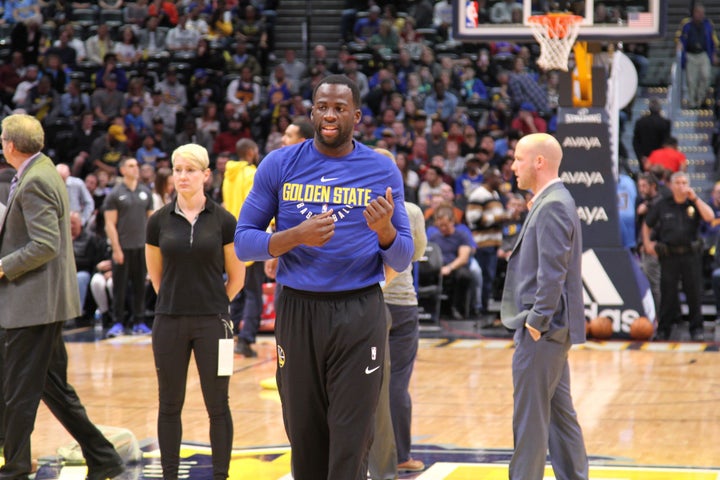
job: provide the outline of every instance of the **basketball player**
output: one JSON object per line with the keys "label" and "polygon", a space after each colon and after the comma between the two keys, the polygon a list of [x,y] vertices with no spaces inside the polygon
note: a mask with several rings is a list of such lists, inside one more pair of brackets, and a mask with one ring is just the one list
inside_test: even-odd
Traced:
{"label": "basketball player", "polygon": [[[391,160],[354,141],[352,131],[361,118],[359,88],[347,76],[333,75],[323,78],[314,90],[311,117],[315,130],[314,139],[271,152],[258,167],[253,188],[241,212],[235,235],[235,250],[240,260],[263,260],[279,256],[278,279],[284,286],[279,296],[275,331],[278,351],[277,381],[282,404],[284,422],[292,450],[292,469],[295,480],[344,479],[365,480],[367,472],[367,457],[373,434],[373,418],[379,396],[385,352],[386,320],[383,296],[378,283],[383,279],[383,263],[400,272],[409,266],[414,248],[403,200],[402,176]],[[275,216],[277,232],[266,233],[267,225]]]}

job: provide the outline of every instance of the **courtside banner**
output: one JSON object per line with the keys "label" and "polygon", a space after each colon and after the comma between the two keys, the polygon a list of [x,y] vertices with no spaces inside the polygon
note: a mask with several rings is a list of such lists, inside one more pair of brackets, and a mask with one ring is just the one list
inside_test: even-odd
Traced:
{"label": "courtside banner", "polygon": [[555,135],[563,149],[563,158],[560,169],[560,176],[575,200],[583,231],[583,248],[602,247],[606,248],[621,247],[616,182],[613,174],[609,132],[605,110],[600,108],[560,108],[558,114],[558,127]]}

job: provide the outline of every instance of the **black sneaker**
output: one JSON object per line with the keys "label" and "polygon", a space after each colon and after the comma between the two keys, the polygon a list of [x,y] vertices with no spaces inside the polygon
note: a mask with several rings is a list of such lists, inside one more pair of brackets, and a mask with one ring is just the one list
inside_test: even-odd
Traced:
{"label": "black sneaker", "polygon": [[108,465],[102,465],[95,467],[88,467],[88,472],[85,480],[102,480],[111,479],[120,475],[126,470],[123,464],[110,464]]}
{"label": "black sneaker", "polygon": [[670,338],[670,331],[660,330],[658,330],[655,335],[654,339],[660,341],[668,341]]}
{"label": "black sneaker", "polygon": [[704,336],[704,332],[700,331],[693,331],[695,332],[691,332],[691,340],[697,342],[702,342],[705,340]]}
{"label": "black sneaker", "polygon": [[234,352],[247,358],[252,358],[257,357],[258,353],[251,348],[249,343],[245,340],[240,338],[235,345]]}

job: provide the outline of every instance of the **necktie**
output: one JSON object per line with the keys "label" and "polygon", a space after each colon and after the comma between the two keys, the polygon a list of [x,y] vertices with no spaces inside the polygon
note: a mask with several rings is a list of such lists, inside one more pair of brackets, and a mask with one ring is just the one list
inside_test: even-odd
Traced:
{"label": "necktie", "polygon": [[18,176],[14,175],[11,181],[7,203],[8,205],[10,202],[11,197],[12,199],[13,194],[18,182]]}

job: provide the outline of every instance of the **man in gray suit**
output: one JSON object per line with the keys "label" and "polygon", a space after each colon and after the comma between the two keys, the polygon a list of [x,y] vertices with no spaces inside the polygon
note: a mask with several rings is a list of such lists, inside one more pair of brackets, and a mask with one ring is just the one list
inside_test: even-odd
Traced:
{"label": "man in gray suit", "polygon": [[588,479],[588,462],[582,433],[571,398],[568,355],[571,345],[585,342],[585,326],[581,271],[582,240],[581,228],[574,201],[558,176],[563,151],[556,139],[546,134],[531,134],[518,141],[512,166],[519,188],[533,192],[529,212],[508,263],[500,317],[504,325],[515,330],[515,349],[512,365],[514,393],[513,433],[514,437],[514,452],[510,464],[510,480],[542,480],[548,448],[555,477],[561,480]]}
{"label": "man in gray suit", "polygon": [[29,115],[11,115],[3,119],[0,137],[5,158],[18,172],[11,188],[6,212],[0,221],[0,325],[6,331],[2,389],[6,403],[4,464],[0,470],[0,480],[27,479],[31,471],[31,454],[30,441],[40,400],[44,401],[48,408],[80,445],[88,466],[87,480],[100,480],[117,476],[124,470],[123,462],[112,445],[90,421],[75,391],[66,381],[68,358],[62,336],[62,321],[79,316],[81,312],[69,222],[70,212],[67,190],[52,161],[40,152],[44,143],[44,132],[38,120]]}

